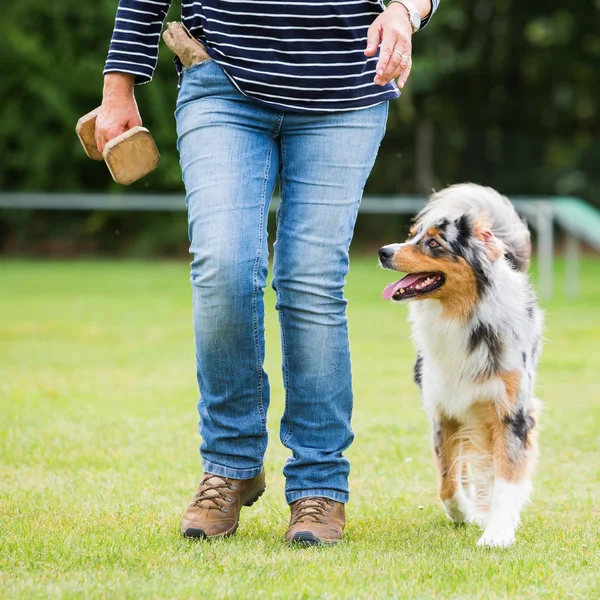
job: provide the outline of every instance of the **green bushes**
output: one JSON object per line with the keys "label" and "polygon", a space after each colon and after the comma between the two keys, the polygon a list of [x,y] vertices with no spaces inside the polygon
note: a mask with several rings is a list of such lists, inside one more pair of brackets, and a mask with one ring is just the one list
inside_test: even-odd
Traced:
{"label": "green bushes", "polygon": [[[380,194],[419,193],[457,181],[471,180],[492,185],[507,193],[580,195],[600,206],[600,146],[598,134],[600,88],[597,66],[600,55],[600,38],[593,26],[599,8],[588,0],[573,0],[566,11],[564,2],[524,3],[513,0],[444,0],[431,24],[414,38],[414,68],[403,98],[391,104],[388,131],[366,192]],[[116,0],[78,1],[19,0],[4,7],[0,33],[0,95],[3,109],[0,118],[0,190],[63,191],[118,191],[103,165],[87,160],[73,131],[76,119],[100,103],[103,67],[116,11]],[[154,82],[136,89],[144,123],[151,129],[163,156],[158,170],[128,190],[183,191],[176,150],[173,112],[177,92],[176,79],[169,51],[163,45]],[[21,230],[23,216],[0,216],[0,249]],[[163,218],[133,216],[150,229],[143,236],[162,236]],[[179,2],[175,2],[168,19],[179,18]],[[54,218],[48,213],[27,216],[35,221]],[[111,219],[102,220],[108,236]]]}

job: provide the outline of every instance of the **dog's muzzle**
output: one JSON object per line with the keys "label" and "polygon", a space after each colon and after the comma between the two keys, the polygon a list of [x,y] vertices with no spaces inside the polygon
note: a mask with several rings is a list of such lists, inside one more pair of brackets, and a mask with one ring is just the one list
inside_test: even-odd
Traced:
{"label": "dog's muzzle", "polygon": [[392,260],[396,251],[396,244],[390,245],[381,247],[378,252],[381,266],[385,268],[391,269],[394,267],[391,263]]}

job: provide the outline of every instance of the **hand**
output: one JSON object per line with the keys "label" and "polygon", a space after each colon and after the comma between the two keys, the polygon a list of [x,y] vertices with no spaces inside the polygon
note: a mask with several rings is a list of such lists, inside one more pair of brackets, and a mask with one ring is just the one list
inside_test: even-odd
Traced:
{"label": "hand", "polygon": [[134,75],[119,73],[110,73],[105,76],[105,80],[102,104],[95,123],[95,138],[98,150],[102,152],[109,141],[133,127],[143,125],[138,109],[133,90]]}
{"label": "hand", "polygon": [[412,47],[411,43],[412,31],[408,13],[405,7],[398,3],[391,3],[382,14],[377,17],[368,30],[368,36],[367,47],[365,51],[365,56],[374,56],[381,42],[380,55],[376,68],[375,84],[383,86],[398,77],[398,87],[403,88],[410,73],[412,62],[411,57]]}

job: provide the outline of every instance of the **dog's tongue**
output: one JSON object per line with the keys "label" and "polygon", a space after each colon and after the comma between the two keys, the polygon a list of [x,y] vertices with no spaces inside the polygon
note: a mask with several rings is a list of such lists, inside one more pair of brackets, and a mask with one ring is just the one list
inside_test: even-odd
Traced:
{"label": "dog's tongue", "polygon": [[412,273],[407,275],[401,279],[386,286],[382,293],[383,299],[389,299],[401,288],[405,288],[415,283],[424,276],[422,273]]}

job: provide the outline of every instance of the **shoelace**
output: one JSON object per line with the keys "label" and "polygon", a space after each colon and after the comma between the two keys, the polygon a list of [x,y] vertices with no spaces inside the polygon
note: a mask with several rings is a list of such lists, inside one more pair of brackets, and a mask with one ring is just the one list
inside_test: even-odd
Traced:
{"label": "shoelace", "polygon": [[323,519],[328,519],[328,513],[332,512],[331,507],[335,504],[331,500],[319,497],[310,497],[301,499],[294,505],[293,513],[291,519],[291,524],[306,520],[321,524],[327,524]]}
{"label": "shoelace", "polygon": [[[224,490],[236,490],[236,486],[230,483],[228,479],[214,475],[206,475],[200,483],[200,489],[197,494],[193,504],[197,507],[211,509],[217,509],[223,512],[228,512],[228,508],[223,505],[232,501],[232,497],[225,493]],[[209,483],[212,478],[216,482]],[[209,505],[202,505],[203,501]]]}

